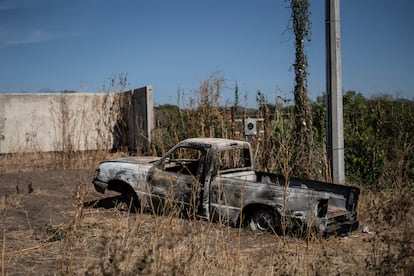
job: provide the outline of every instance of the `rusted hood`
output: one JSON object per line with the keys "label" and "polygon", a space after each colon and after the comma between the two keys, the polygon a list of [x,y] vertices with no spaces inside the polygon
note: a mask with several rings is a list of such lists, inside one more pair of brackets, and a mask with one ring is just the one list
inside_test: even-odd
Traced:
{"label": "rusted hood", "polygon": [[160,159],[160,157],[146,156],[127,156],[129,157],[124,157],[111,160],[107,160],[100,163],[113,162],[120,163],[139,164],[143,164],[152,163]]}

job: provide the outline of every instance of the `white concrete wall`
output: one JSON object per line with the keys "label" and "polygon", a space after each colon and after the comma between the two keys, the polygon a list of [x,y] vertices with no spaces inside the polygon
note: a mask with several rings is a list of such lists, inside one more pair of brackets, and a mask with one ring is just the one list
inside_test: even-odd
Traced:
{"label": "white concrete wall", "polygon": [[[117,111],[116,100],[122,94],[127,96],[131,95],[133,91],[121,93],[43,93],[0,94],[0,153],[32,152],[45,151],[63,151],[109,149],[113,147],[113,131],[117,120],[116,109]],[[152,105],[149,110],[154,110]],[[151,102],[152,100],[152,89],[151,91]]]}

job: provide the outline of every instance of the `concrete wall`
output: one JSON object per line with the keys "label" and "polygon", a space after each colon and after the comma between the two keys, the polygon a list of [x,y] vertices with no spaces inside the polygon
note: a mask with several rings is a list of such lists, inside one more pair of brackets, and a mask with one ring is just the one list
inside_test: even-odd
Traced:
{"label": "concrete wall", "polygon": [[[30,152],[45,151],[66,151],[108,149],[124,147],[134,150],[142,150],[146,148],[149,141],[154,119],[153,113],[152,86],[147,86],[142,88],[120,93],[66,93],[0,94],[0,153]],[[140,119],[138,124],[133,120]],[[128,126],[136,126],[134,129]],[[135,139],[139,136],[143,139]]]}
{"label": "concrete wall", "polygon": [[151,86],[147,86],[139,89],[132,90],[132,107],[130,110],[130,117],[128,121],[129,123],[128,127],[130,131],[128,137],[129,138],[128,143],[129,146],[137,150],[137,152],[143,152],[148,150],[147,145],[148,147],[151,137],[151,132],[154,127],[153,95],[152,88]]}

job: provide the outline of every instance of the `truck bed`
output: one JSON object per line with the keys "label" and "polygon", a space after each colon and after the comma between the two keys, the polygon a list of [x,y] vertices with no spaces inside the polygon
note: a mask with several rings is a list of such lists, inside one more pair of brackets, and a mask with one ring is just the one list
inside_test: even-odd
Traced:
{"label": "truck bed", "polygon": [[[356,219],[357,213],[357,203],[360,191],[357,187],[336,184],[319,181],[296,178],[289,178],[289,188],[293,188],[326,193],[326,200],[321,200],[318,209],[318,217],[326,220],[327,229],[326,232],[332,231],[333,232],[338,231],[338,228],[343,227],[353,228],[357,227],[358,223]],[[234,172],[226,174],[222,174],[220,178],[236,179],[252,183],[269,184],[270,186],[285,187],[286,183],[285,179],[282,175],[264,172],[245,171],[241,172]]]}

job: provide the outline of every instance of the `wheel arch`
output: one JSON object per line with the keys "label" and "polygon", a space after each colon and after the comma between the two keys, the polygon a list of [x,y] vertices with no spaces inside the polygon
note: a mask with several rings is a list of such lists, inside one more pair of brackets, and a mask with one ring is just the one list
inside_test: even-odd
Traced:
{"label": "wheel arch", "polygon": [[108,182],[108,186],[107,189],[113,191],[118,192],[122,194],[132,192],[132,191],[135,192],[131,185],[125,181],[116,179],[117,180],[112,180]]}

